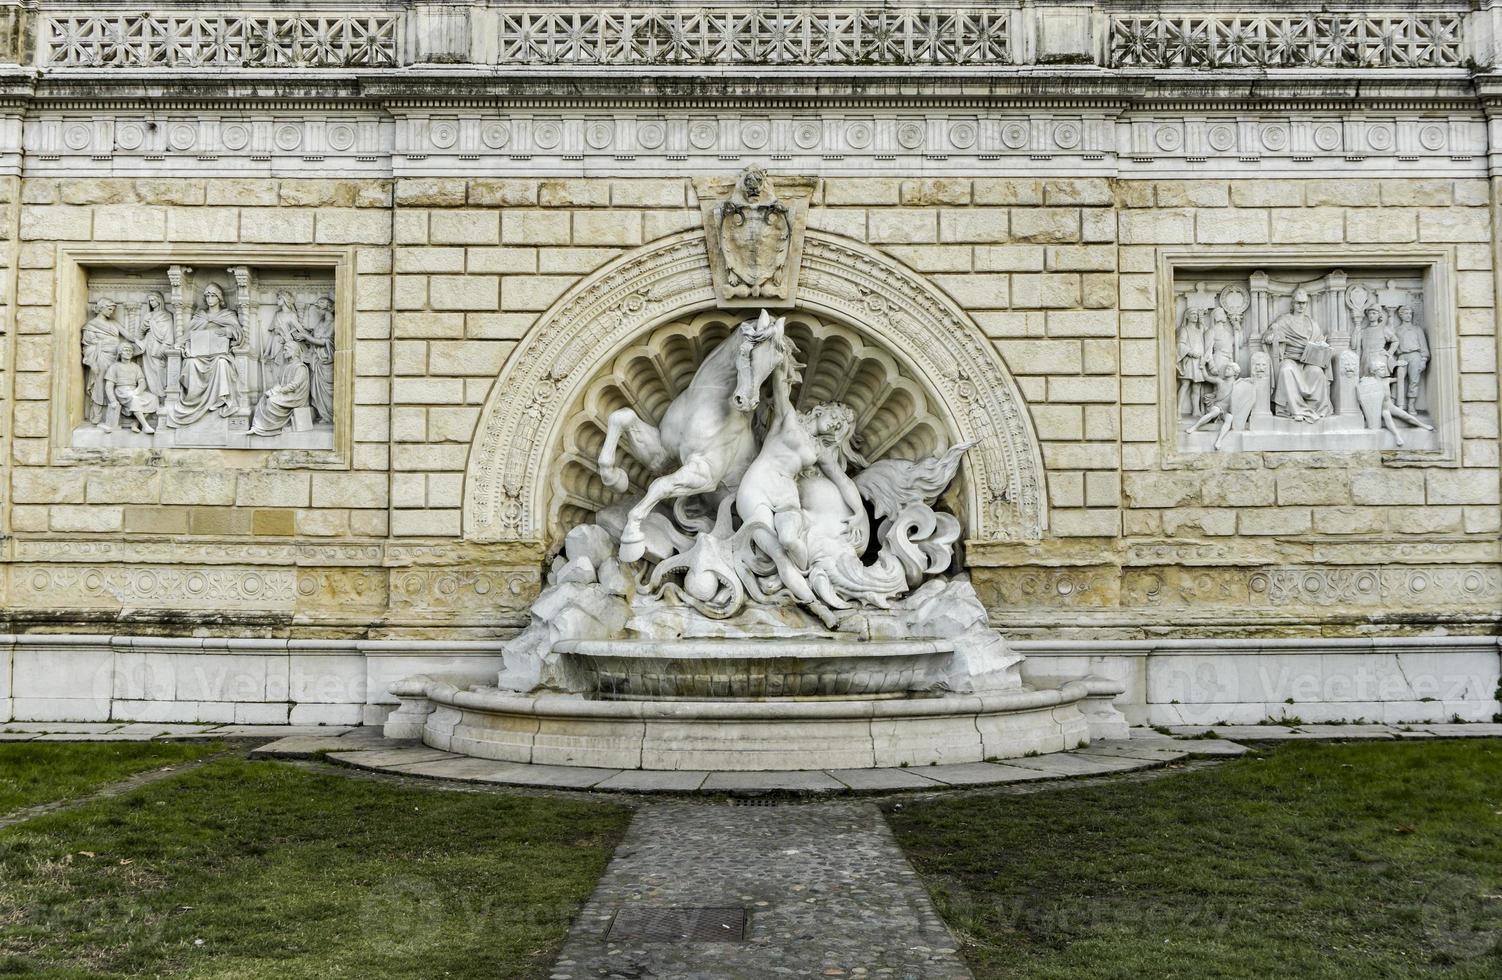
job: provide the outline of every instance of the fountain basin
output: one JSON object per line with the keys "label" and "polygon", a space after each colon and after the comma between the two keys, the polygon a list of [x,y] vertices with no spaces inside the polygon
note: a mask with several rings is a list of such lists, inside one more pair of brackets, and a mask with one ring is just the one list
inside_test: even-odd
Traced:
{"label": "fountain basin", "polygon": [[1040,690],[1021,689],[988,694],[882,699],[815,699],[798,701],[600,700],[577,695],[515,693],[481,685],[475,677],[417,675],[392,687],[401,704],[385,724],[388,738],[419,739],[431,747],[486,759],[525,763],[635,769],[747,771],[872,768],[974,762],[1064,751],[1088,744],[1092,737],[1121,737],[1124,725],[1110,703],[1123,689],[1117,682],[1091,677]]}
{"label": "fountain basin", "polygon": [[936,640],[853,641],[833,639],[772,637],[768,638],[694,638],[667,640],[565,640],[554,644],[553,651],[566,657],[585,681],[594,697],[610,700],[683,700],[780,701],[840,698],[849,699],[896,698],[935,690],[954,645]]}

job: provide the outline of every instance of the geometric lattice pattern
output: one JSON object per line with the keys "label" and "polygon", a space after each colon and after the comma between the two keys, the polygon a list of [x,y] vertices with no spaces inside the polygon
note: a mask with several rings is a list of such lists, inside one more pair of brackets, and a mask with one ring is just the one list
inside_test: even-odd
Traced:
{"label": "geometric lattice pattern", "polygon": [[288,14],[214,14],[192,15],[137,13],[79,15],[49,18],[46,23],[50,39],[49,66],[54,67],[350,67],[388,67],[397,65],[396,17],[368,15],[323,16]]}
{"label": "geometric lattice pattern", "polygon": [[1460,66],[1462,62],[1462,14],[1441,12],[1388,14],[1342,13],[1204,16],[1199,14],[1126,15],[1112,18],[1109,52],[1109,67],[1245,67],[1424,68]]}
{"label": "geometric lattice pattern", "polygon": [[1010,14],[1006,9],[886,8],[858,7],[783,9],[750,6],[729,8],[635,9],[541,9],[500,12],[498,63],[610,65],[775,64],[880,65],[921,64],[1007,64],[1011,61]]}

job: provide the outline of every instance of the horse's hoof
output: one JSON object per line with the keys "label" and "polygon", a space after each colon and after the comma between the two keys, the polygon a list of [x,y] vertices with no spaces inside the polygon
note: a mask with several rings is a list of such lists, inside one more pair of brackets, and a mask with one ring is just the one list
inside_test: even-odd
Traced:
{"label": "horse's hoof", "polygon": [[645,555],[646,543],[643,539],[635,541],[622,541],[618,553],[618,560],[624,563],[631,563],[639,560]]}
{"label": "horse's hoof", "polygon": [[615,492],[624,492],[628,486],[628,478],[624,469],[614,466],[602,466],[598,474],[606,488]]}

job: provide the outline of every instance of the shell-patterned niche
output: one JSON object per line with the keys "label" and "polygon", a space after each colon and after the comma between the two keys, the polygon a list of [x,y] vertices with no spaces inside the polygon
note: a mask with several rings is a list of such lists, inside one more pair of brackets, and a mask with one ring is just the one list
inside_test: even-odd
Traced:
{"label": "shell-patterned niche", "polygon": [[[624,450],[619,456],[631,482],[622,495],[608,490],[599,478],[596,461],[613,411],[627,406],[656,426],[675,396],[686,388],[702,360],[746,318],[746,312],[715,310],[662,324],[643,340],[626,349],[596,372],[569,418],[550,478],[549,537],[555,544],[568,528],[591,521],[598,508],[641,494],[654,475]],[[924,387],[898,360],[856,329],[803,311],[786,313],[786,334],[796,347],[804,376],[794,391],[794,402],[801,412],[827,400],[849,404],[856,417],[855,448],[871,462],[887,457],[913,459],[944,452],[953,439]],[[963,477],[946,493],[946,502],[964,499],[956,490]]]}

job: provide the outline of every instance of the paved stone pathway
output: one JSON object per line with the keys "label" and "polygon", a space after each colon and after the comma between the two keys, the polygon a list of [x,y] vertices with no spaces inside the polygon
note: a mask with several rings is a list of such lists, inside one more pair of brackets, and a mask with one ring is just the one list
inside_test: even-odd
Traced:
{"label": "paved stone pathway", "polygon": [[[629,978],[676,980],[841,976],[940,980],[971,977],[956,953],[957,947],[875,805],[859,802],[764,805],[675,802],[649,804],[640,809],[596,890],[575,923],[551,975],[554,980]],[[607,941],[605,937],[619,908],[743,907],[750,912],[745,942],[671,942]]]}

